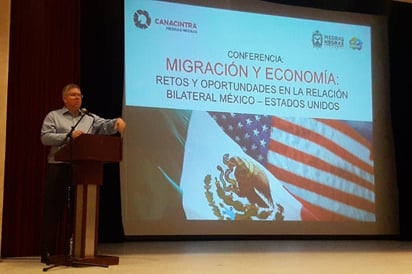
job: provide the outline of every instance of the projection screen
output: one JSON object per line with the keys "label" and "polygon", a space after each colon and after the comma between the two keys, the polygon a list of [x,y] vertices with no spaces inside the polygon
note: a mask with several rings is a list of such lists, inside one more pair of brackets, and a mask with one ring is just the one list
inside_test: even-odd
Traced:
{"label": "projection screen", "polygon": [[127,236],[196,235],[385,235],[398,233],[397,191],[390,119],[387,32],[386,18],[381,16],[333,11],[276,4],[265,1],[149,1],[125,0],[124,20],[125,42],[125,91],[124,114],[128,126],[124,138],[124,156],[121,166],[122,213],[125,232]]}

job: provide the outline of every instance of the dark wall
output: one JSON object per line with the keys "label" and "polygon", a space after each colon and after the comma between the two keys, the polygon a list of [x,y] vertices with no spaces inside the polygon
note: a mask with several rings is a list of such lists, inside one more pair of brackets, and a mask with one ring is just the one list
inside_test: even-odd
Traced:
{"label": "dark wall", "polygon": [[[93,1],[81,1],[81,82],[82,90],[85,95],[83,105],[91,112],[107,118],[121,117],[122,113],[123,97],[123,66],[124,60],[123,1],[105,0],[107,1],[99,1],[98,5]],[[100,192],[99,234],[98,238],[100,242],[118,242],[123,241],[123,232],[120,196],[120,175],[119,164],[106,164],[104,171],[104,180]]]}
{"label": "dark wall", "polygon": [[403,240],[412,240],[412,225],[410,219],[410,213],[409,211],[411,198],[409,196],[412,190],[412,183],[411,173],[409,169],[409,152],[411,148],[411,143],[409,140],[409,133],[411,128],[411,124],[407,119],[411,116],[408,113],[410,106],[408,98],[411,90],[410,77],[412,59],[410,51],[411,47],[410,36],[407,26],[412,26],[412,4],[397,2],[393,2],[390,12],[389,21],[390,68],[391,86],[391,110],[394,136],[399,193],[400,225],[400,238]]}

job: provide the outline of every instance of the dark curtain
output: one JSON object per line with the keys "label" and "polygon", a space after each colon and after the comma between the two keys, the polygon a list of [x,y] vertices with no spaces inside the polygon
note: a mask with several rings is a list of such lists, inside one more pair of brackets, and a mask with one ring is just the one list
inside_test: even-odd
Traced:
{"label": "dark curtain", "polygon": [[62,105],[61,92],[62,86],[68,82],[78,82],[80,78],[79,0],[12,0],[11,5],[10,46],[7,115],[7,126],[4,189],[3,222],[2,237],[2,256],[27,256],[39,254],[39,239],[42,214],[43,188],[45,176],[47,149],[40,143],[40,130],[43,119],[47,112]]}
{"label": "dark curtain", "polygon": [[[61,89],[68,82],[80,83],[85,97],[83,106],[92,112],[106,118],[121,116],[123,93],[123,0],[82,1],[78,0],[11,0],[11,19],[8,99],[3,218],[1,253],[3,257],[39,255],[39,242],[47,150],[40,142],[40,128],[44,117],[48,111],[62,106]],[[291,1],[272,1],[273,2],[348,11],[386,15],[390,6],[391,83],[392,87],[391,98],[400,199],[401,239],[412,239],[412,228],[408,220],[408,197],[411,189],[407,161],[408,146],[406,130],[409,130],[409,123],[404,121],[407,117],[408,101],[406,97],[410,88],[408,81],[408,70],[403,70],[412,62],[407,50],[409,44],[407,26],[411,25],[411,4],[380,0],[357,1],[353,0],[325,1],[320,0],[306,1],[299,0]],[[99,241],[108,242],[123,241],[123,228],[121,222],[119,164],[107,164],[104,171],[104,181],[100,192]]]}

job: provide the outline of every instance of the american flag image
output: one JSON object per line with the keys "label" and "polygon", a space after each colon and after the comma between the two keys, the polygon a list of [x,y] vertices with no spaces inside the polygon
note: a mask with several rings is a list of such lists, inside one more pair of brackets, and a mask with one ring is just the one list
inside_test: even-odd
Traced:
{"label": "american flag image", "polygon": [[[266,115],[241,114],[217,112],[208,112],[225,133],[239,145],[245,153],[259,162],[272,174],[279,180],[286,190],[302,204],[304,208],[301,213],[302,220],[331,221],[355,221],[372,222],[376,220],[375,212],[374,167],[371,138],[366,136],[364,132],[346,121],[297,117],[289,118]],[[371,133],[371,122],[365,122],[361,125]]]}

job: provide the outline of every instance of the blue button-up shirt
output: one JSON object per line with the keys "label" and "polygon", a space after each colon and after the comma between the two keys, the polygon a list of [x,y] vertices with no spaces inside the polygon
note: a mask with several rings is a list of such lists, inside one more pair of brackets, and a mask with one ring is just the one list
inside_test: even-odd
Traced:
{"label": "blue button-up shirt", "polygon": [[[79,130],[89,134],[96,134],[111,135],[116,133],[115,125],[116,119],[105,119],[93,114],[86,115],[79,111],[78,116],[73,116],[65,106],[62,109],[54,110],[48,113],[45,118],[41,130],[41,141],[43,145],[50,146],[50,151],[48,157],[48,163],[58,163],[54,158],[55,153],[64,145],[70,141],[68,134],[72,129],[76,125],[75,129],[73,130]],[[75,124],[81,119],[81,120],[77,125]]]}

